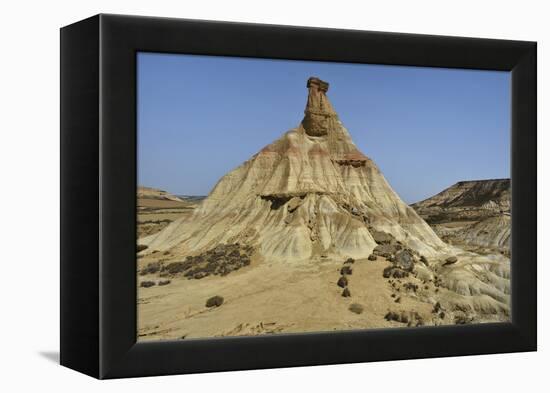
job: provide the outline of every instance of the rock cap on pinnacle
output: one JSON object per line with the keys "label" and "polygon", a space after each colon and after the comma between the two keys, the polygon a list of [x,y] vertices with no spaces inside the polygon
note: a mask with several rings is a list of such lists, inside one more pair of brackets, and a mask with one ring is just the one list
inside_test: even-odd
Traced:
{"label": "rock cap on pinnacle", "polygon": [[305,116],[302,121],[302,125],[308,135],[318,137],[327,135],[330,125],[330,120],[338,117],[326,94],[329,87],[329,83],[316,77],[310,77],[307,82],[308,96],[306,107],[304,112]]}

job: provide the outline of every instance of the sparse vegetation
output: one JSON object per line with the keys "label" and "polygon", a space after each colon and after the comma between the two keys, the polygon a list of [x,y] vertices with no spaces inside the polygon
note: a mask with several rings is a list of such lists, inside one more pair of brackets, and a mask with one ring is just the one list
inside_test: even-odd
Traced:
{"label": "sparse vegetation", "polygon": [[201,279],[213,275],[224,276],[251,264],[252,247],[238,244],[228,244],[226,245],[220,245],[202,254],[194,256],[188,256],[185,261],[173,262],[165,266],[161,270],[161,276],[172,276],[182,274],[189,279]]}
{"label": "sparse vegetation", "polygon": [[161,267],[161,263],[159,262],[153,262],[151,263],[150,263],[145,267],[141,269],[140,273],[141,275],[154,274],[160,271]]}

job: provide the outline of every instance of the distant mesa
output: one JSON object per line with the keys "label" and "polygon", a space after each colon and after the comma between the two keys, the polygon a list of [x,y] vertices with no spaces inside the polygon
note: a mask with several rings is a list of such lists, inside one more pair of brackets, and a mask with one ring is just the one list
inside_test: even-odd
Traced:
{"label": "distant mesa", "polygon": [[137,192],[137,197],[143,199],[147,199],[166,200],[173,201],[182,202],[182,199],[166,191],[150,187],[139,186]]}
{"label": "distant mesa", "polygon": [[450,243],[462,246],[481,247],[496,249],[508,255],[510,246],[511,228],[511,219],[510,215],[511,203],[511,196],[510,179],[490,179],[484,180],[461,181],[435,195],[427,199],[411,205],[432,227],[441,238]]}
{"label": "distant mesa", "polygon": [[479,208],[509,212],[510,210],[510,179],[503,179],[473,180],[458,182],[434,196],[412,205],[418,210],[433,208],[447,209],[452,208]]}

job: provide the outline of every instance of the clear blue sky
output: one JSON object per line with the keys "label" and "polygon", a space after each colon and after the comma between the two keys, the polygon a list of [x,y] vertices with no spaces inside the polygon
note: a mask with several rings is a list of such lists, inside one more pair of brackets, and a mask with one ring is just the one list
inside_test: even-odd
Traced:
{"label": "clear blue sky", "polygon": [[376,162],[391,185],[408,204],[433,195],[458,181],[509,177],[510,157],[510,74],[506,72],[277,60],[143,53],[138,53],[138,184],[164,189],[176,194],[207,195],[220,177],[301,122],[307,96],[306,81],[309,76],[317,76],[330,83],[329,98],[359,149]]}

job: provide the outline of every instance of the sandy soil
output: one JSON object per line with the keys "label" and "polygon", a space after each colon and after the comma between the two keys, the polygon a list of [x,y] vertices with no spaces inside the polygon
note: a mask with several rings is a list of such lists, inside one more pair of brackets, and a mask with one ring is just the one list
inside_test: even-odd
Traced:
{"label": "sandy soil", "polygon": [[[348,276],[351,298],[342,297],[342,288],[337,286],[343,261],[312,261],[299,264],[272,263],[255,261],[249,266],[223,277],[211,276],[198,280],[179,277],[172,278],[169,285],[138,289],[138,330],[139,340],[173,339],[303,332],[394,327],[407,327],[405,323],[385,320],[387,312],[417,312],[425,325],[454,324],[458,309],[448,307],[443,314],[433,306],[440,300],[444,304],[472,303],[472,297],[459,295],[454,291],[438,285],[431,279],[420,274],[402,279],[383,278],[383,269],[391,264],[380,256],[376,261],[358,260],[353,264],[353,274]],[[205,304],[207,299],[216,295],[224,297],[224,303],[219,307],[207,308]],[[164,280],[156,275],[138,276],[138,282]],[[349,310],[350,304],[361,304],[363,311],[360,315]],[[479,260],[467,257],[465,253],[461,258],[461,266]],[[502,315],[496,315],[476,322],[502,321]],[[405,289],[408,283],[418,285],[418,290],[414,291]],[[150,257],[139,262],[141,267],[155,258]],[[159,255],[155,260],[170,259],[165,255]]]}

